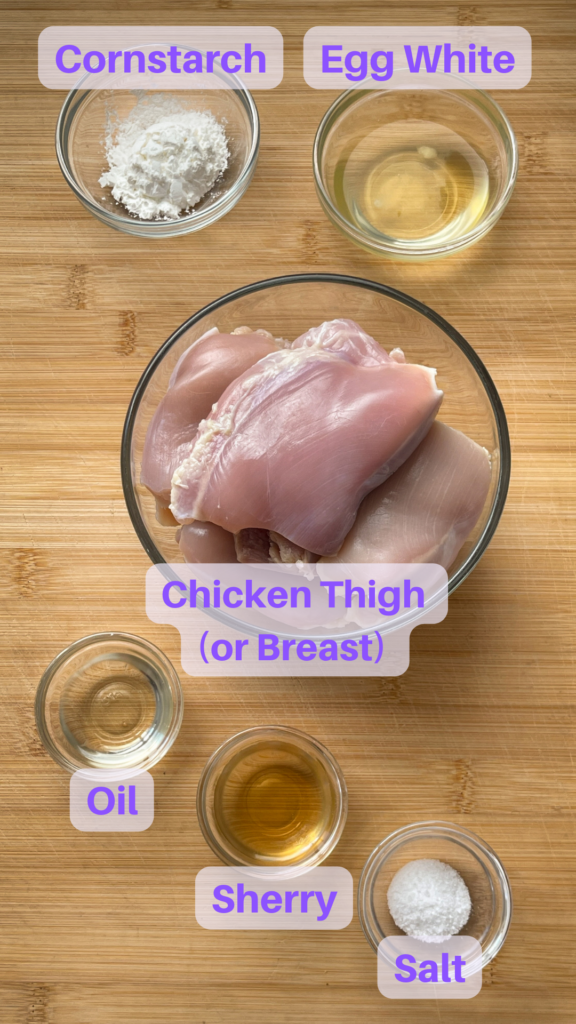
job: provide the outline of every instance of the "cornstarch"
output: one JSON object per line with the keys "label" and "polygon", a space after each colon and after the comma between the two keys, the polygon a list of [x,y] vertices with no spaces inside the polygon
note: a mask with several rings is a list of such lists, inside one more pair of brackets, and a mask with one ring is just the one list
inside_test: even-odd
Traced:
{"label": "cornstarch", "polygon": [[224,129],[210,112],[169,110],[162,117],[162,104],[157,103],[150,106],[136,106],[130,115],[107,137],[107,156],[109,168],[99,179],[100,186],[111,186],[113,197],[131,213],[142,220],[177,219],[179,215],[190,210],[212,187],[228,165],[229,151]]}

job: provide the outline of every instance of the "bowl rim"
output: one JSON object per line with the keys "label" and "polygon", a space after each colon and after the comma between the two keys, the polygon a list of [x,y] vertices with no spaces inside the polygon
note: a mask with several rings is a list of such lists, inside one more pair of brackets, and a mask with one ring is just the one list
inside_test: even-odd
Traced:
{"label": "bowl rim", "polygon": [[[150,769],[160,761],[172,746],[178,735],[182,724],[184,707],[182,687],[179,676],[172,663],[161,649],[148,640],[139,636],[120,631],[106,631],[87,635],[78,639],[65,647],[53,658],[42,674],[36,691],[34,707],[36,728],[45,749],[55,762],[72,774],[78,771],[82,771],[116,779],[128,778]],[[111,642],[134,644],[148,654],[152,653],[158,660],[170,685],[173,704],[172,718],[169,729],[161,744],[155,750],[155,756],[147,759],[140,765],[120,768],[103,769],[77,764],[65,755],[55,744],[46,724],[46,698],[53,679],[58,670],[79,651],[88,646],[105,644]]]}
{"label": "bowl rim", "polygon": [[320,755],[322,761],[329,765],[333,776],[334,790],[337,794],[338,802],[337,814],[333,828],[322,847],[317,851],[311,860],[276,867],[272,865],[263,865],[257,869],[262,872],[270,871],[271,875],[277,877],[294,877],[306,872],[322,863],[334,849],[339,841],[347,821],[348,807],[348,794],[346,782],[340,765],[332,753],[323,743],[304,731],[291,726],[274,724],[267,724],[251,727],[236,733],[220,744],[208,759],[204,766],[198,783],[196,795],[196,808],[198,821],[203,835],[208,845],[225,864],[250,870],[256,866],[231,857],[222,845],[209,824],[205,813],[206,791],[213,772],[219,765],[223,757],[234,752],[245,740],[252,738],[256,741],[259,737],[271,739],[284,737],[303,741]]}
{"label": "bowl rim", "polygon": [[[105,219],[111,226],[123,231],[127,231],[127,225],[144,228],[160,235],[171,226],[189,227],[205,218],[218,219],[214,214],[227,212],[232,198],[236,195],[240,198],[253,173],[258,156],[260,140],[260,121],[257,106],[250,91],[235,74],[220,70],[214,72],[221,78],[236,83],[231,87],[211,91],[236,92],[247,113],[251,128],[251,144],[239,177],[230,189],[204,209],[173,220],[142,220],[131,215],[122,216],[98,204],[89,193],[82,191],[70,169],[67,143],[69,124],[83,104],[87,102],[91,94],[104,90],[84,88],[83,83],[94,76],[87,72],[67,95],[60,111],[55,130],[55,146],[58,163],[63,176],[78,199],[99,219]],[[184,93],[193,93],[198,90],[177,90]],[[162,90],[144,90],[144,92],[162,92]],[[117,92],[131,92],[127,89]],[[186,233],[182,228],[178,233]]]}
{"label": "bowl rim", "polygon": [[466,560],[449,581],[448,594],[453,593],[467,577],[481,558],[494,534],[502,514],[509,486],[511,466],[510,440],[505,412],[495,384],[481,359],[465,338],[440,315],[420,301],[390,286],[367,279],[336,273],[310,273],[274,277],[242,286],[207,304],[181,324],[159,348],[142,373],[131,398],[126,415],[121,442],[120,463],[123,493],[130,518],[137,537],[154,565],[167,564],[148,532],[137,502],[132,475],[132,440],[137,414],[149,381],[171,347],[196,323],[204,317],[217,311],[229,302],[245,296],[279,286],[308,283],[328,283],[359,287],[391,298],[421,314],[442,330],[467,358],[479,377],[490,402],[496,423],[499,453],[499,474],[491,511],[486,525]]}
{"label": "bowl rim", "polygon": [[499,883],[502,898],[501,921],[498,931],[482,954],[481,965],[483,969],[497,954],[504,942],[510,926],[513,909],[513,899],[508,875],[499,857],[492,847],[474,831],[453,822],[436,819],[432,819],[409,824],[393,831],[372,850],[364,865],[358,886],[357,899],[357,910],[362,929],[366,938],[375,951],[378,951],[378,943],[367,920],[366,906],[372,906],[373,887],[380,870],[388,855],[394,852],[413,839],[434,836],[458,843],[477,856],[476,850],[480,850],[490,864]]}
{"label": "bowl rim", "polygon": [[[502,214],[511,197],[517,178],[519,162],[518,148],[515,135],[508,117],[493,97],[484,90],[475,88],[431,90],[446,95],[460,103],[469,98],[472,104],[487,112],[505,142],[509,145],[511,158],[505,187],[495,207],[476,227],[450,242],[435,246],[416,248],[399,243],[390,236],[382,235],[382,242],[366,234],[344,216],[333,203],[325,186],[321,166],[321,160],[328,131],[332,129],[338,120],[355,103],[368,94],[380,99],[388,94],[411,91],[397,88],[377,89],[366,88],[362,81],[338,95],[322,117],[315,135],[312,160],[314,180],[321,204],[334,222],[347,237],[377,254],[406,259],[430,259],[455,253],[477,241],[490,231]],[[493,111],[501,122],[504,132],[499,129]],[[459,76],[450,76],[457,80]]]}

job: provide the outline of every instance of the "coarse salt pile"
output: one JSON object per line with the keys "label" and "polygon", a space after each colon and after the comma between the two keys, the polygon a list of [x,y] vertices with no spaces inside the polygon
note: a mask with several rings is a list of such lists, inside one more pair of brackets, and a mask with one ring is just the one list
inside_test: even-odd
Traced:
{"label": "coarse salt pile", "polygon": [[419,859],[406,864],[395,874],[390,884],[387,895],[389,910],[396,925],[409,936],[429,942],[441,942],[458,933],[468,921],[471,911],[471,899],[467,886],[460,874],[450,865],[435,859]]}
{"label": "coarse salt pile", "polygon": [[131,213],[143,220],[174,219],[195,205],[213,185],[228,165],[229,151],[224,129],[210,112],[189,111],[168,114],[148,125],[138,126],[137,119],[132,115],[118,132],[115,144],[108,147],[107,156],[110,169],[99,178],[101,186],[111,186],[113,197]]}

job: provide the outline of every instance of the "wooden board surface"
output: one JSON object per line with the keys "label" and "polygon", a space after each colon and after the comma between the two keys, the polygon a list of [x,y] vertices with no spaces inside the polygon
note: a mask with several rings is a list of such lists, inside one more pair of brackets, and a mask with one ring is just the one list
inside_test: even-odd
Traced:
{"label": "wooden board surface", "polygon": [[[292,0],[284,5],[248,0],[72,3],[3,2],[1,6],[2,150],[1,326],[2,656],[0,771],[0,1022],[7,1024],[305,1024],[490,1020],[490,1024],[571,1024],[574,1019],[575,900],[574,511],[574,269],[576,260],[574,51],[576,11],[572,0],[473,3]],[[410,670],[400,678],[375,680],[205,680],[182,676],[186,705],[183,729],[169,756],[154,770],[158,808],[152,829],[140,834],[85,834],[74,831],[68,819],[68,778],[45,754],[34,728],[33,697],[42,669],[63,646],[86,633],[117,628],[150,638],[179,666],[179,641],[171,628],[152,625],[145,617],[143,583],[148,562],[129,523],[119,482],[119,443],[126,406],[144,366],[172,330],[206,302],[255,279],[302,270],[342,271],[389,283],[429,304],[463,332],[492,372],[508,414],[513,454],[512,486],[500,528],[480,566],[452,599],[447,621],[415,632]],[[469,1003],[387,1003],[376,990],[376,962],[356,920],[342,933],[220,933],[201,931],[194,918],[193,888],[196,871],[214,861],[199,831],[194,808],[196,783],[205,760],[221,741],[242,728],[261,723],[287,723],[315,735],[336,754],[349,784],[350,813],[343,839],[329,862],[349,867],[356,881],[369,852],[390,830],[428,817],[452,820],[479,832],[499,853],[509,873],[516,907],[506,945],[486,973],[482,993]],[[525,26],[534,38],[534,71],[527,89],[497,95],[518,136],[521,158],[517,188],[501,222],[483,242],[455,259],[413,266],[377,260],[351,245],[327,222],[316,199],[311,172],[311,147],[317,123],[334,95],[308,89],[301,74],[301,37],[314,24],[350,24],[504,24]],[[252,187],[234,211],[209,230],[162,243],[117,234],[91,218],[66,186],[56,162],[52,135],[64,94],[44,90],[36,78],[36,39],[44,26],[86,24],[272,24],[284,33],[287,66],[281,87],[256,96],[262,123],[261,155]]]}

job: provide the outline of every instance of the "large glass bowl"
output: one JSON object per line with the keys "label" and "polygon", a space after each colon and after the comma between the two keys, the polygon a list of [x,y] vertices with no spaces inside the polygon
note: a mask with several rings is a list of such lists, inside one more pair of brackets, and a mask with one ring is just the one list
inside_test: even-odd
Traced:
{"label": "large glass bowl", "polygon": [[[184,234],[205,228],[219,219],[233,208],[249,186],[257,163],[260,133],[258,112],[251,94],[236,75],[226,73],[219,68],[214,71],[222,81],[222,89],[168,90],[144,93],[129,89],[122,90],[106,88],[106,79],[99,75],[99,89],[86,88],[96,76],[87,74],[69,94],[64,102],[56,127],[56,151],[59,164],[66,181],[81,203],[98,219],[116,230],[143,237],[161,238]],[[171,97],[182,109],[212,113],[216,120],[224,125],[230,154],[228,166],[214,185],[189,212],[173,220],[142,220],[132,215],[112,197],[110,188],[99,185],[99,178],[108,168],[106,156],[106,134],[111,120],[115,123],[126,118],[137,104],[155,105],[160,96],[165,100]]]}
{"label": "large glass bowl", "polygon": [[194,314],[173,333],[155,355],[141,377],[128,408],[122,441],[121,470],[126,504],[137,535],[153,564],[184,562],[173,527],[162,526],[157,520],[155,499],[140,482],[142,454],[148,425],[167,387],[170,376],[181,354],[211,327],[227,333],[242,325],[270,330],[274,336],[293,340],[309,328],[339,316],[354,319],[389,351],[398,346],[404,350],[407,360],[437,368],[437,384],[445,393],[438,419],[461,431],[488,450],[492,461],[492,477],[489,492],[479,520],[449,570],[449,593],[453,592],[475,567],[492,538],[504,506],[510,475],[510,447],[506,418],[495,385],[478,355],[460,334],[439,315],[419,301],[385,285],[349,276],[317,273],[281,277],[254,283],[223,296]]}

